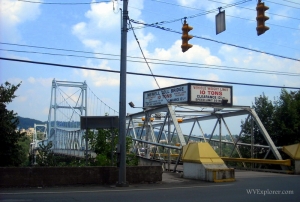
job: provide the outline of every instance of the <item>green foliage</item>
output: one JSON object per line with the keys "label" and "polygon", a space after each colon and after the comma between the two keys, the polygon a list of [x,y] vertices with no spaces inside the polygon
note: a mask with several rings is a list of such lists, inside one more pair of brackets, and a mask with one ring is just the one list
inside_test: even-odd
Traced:
{"label": "green foliage", "polygon": [[21,129],[33,128],[34,126],[34,124],[44,124],[47,122],[43,122],[39,120],[28,118],[26,118],[18,116],[19,122],[18,127]]}
{"label": "green foliage", "polygon": [[274,142],[278,145],[288,145],[298,143],[300,142],[300,91],[294,91],[288,92],[284,89],[282,89],[279,100],[275,101],[275,108],[276,108],[273,119],[274,121],[273,127],[273,131],[275,134],[275,138]]}
{"label": "green foliage", "polygon": [[[258,115],[264,126],[268,132],[275,145],[280,146],[295,144],[300,142],[300,91],[288,91],[282,88],[279,98],[273,102],[268,99],[264,94],[257,98],[255,100],[253,107]],[[254,144],[260,144],[267,145],[267,143],[264,139],[262,134],[256,124],[254,124],[254,130],[253,128],[254,138]],[[245,126],[243,131],[244,133],[243,137],[241,138],[243,142],[251,143],[251,122],[246,123],[242,121],[242,125]],[[254,152],[255,158],[262,158],[266,155],[267,149],[254,148]],[[250,151],[249,147],[241,147],[240,149],[243,157],[251,157]]]}
{"label": "green foliage", "polygon": [[20,87],[21,83],[17,85],[13,85],[5,81],[5,85],[1,84],[0,89],[0,157],[1,161],[0,162],[0,166],[21,166],[24,162],[22,146],[18,143],[25,134],[17,131],[18,122],[17,114],[12,109],[11,111],[6,109],[6,105],[12,101],[15,97],[15,91]]}
{"label": "green foliage", "polygon": [[31,141],[30,137],[29,137],[25,135],[26,136],[21,137],[18,142],[19,146],[20,144],[21,150],[20,156],[21,160],[21,166],[29,166],[30,164],[30,157],[29,159],[30,151],[30,145]]}
{"label": "green foliage", "polygon": [[36,157],[36,162],[38,165],[39,166],[56,166],[56,160],[54,154],[51,149],[52,147],[52,142],[49,142],[46,146],[43,141],[42,143],[38,149],[38,153]]}
{"label": "green foliage", "polygon": [[[96,158],[94,160],[90,160],[90,165],[101,166],[116,166],[117,162],[117,156],[115,153],[116,146],[118,143],[119,134],[117,129],[109,129],[111,130],[103,129],[98,129],[96,132],[88,130],[88,134],[89,144],[91,145],[91,149],[97,154]],[[127,151],[126,160],[126,164],[129,165],[137,165],[138,161],[137,157],[133,154],[130,153],[129,150],[131,147],[132,141],[130,137],[126,137],[126,153]]]}

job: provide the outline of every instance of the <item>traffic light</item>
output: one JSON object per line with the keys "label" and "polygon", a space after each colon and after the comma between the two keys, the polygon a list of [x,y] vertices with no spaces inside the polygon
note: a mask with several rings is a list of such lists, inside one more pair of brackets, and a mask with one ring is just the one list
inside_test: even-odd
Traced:
{"label": "traffic light", "polygon": [[265,21],[269,19],[269,17],[265,16],[265,11],[269,9],[269,7],[265,6],[263,2],[262,4],[260,0],[259,1],[256,8],[257,12],[257,16],[256,18],[257,22],[257,26],[256,31],[257,29],[257,34],[258,36],[264,33],[265,33],[265,31],[269,30],[269,27],[265,26]]}
{"label": "traffic light", "polygon": [[187,50],[193,46],[194,45],[188,44],[188,39],[189,41],[192,37],[193,39],[193,36],[189,35],[188,34],[189,31],[193,29],[193,27],[188,26],[188,23],[187,25],[186,20],[184,20],[184,23],[182,29],[183,33],[182,31],[182,42],[181,49],[182,47],[182,52],[186,52]]}

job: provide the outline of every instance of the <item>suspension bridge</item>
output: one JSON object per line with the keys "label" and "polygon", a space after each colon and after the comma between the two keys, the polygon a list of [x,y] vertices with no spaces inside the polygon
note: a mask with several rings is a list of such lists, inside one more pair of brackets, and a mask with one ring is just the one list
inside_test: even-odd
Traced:
{"label": "suspension bridge", "polygon": [[[80,129],[80,116],[105,116],[118,115],[118,112],[112,108],[95,95],[95,94],[88,86],[86,82],[58,81],[54,79],[52,82],[51,95],[48,118],[48,123],[44,125],[35,124],[34,129],[35,133],[33,137],[33,149],[38,148],[40,144],[45,143],[52,142],[52,149],[54,153],[78,157],[84,157],[86,153],[86,148],[90,148],[87,144],[84,137],[85,131]],[[44,134],[42,139],[37,137],[37,131],[41,132]],[[92,151],[88,152],[93,155]]]}
{"label": "suspension bridge", "polygon": [[[235,151],[239,158],[244,160],[239,161],[246,167],[245,162],[252,162],[245,160],[240,150],[241,147],[247,147],[253,160],[256,151],[261,150],[267,151],[263,159],[259,159],[256,163],[268,163],[281,165],[282,169],[286,169],[286,166],[290,165],[290,161],[283,160],[279,151],[283,148],[275,145],[253,108],[245,106],[236,106],[227,104],[228,100],[223,104],[224,100],[220,100],[220,105],[202,105],[190,103],[181,103],[171,102],[171,98],[162,98],[162,103],[158,106],[145,106],[141,112],[130,114],[126,117],[126,122],[127,128],[126,135],[131,137],[133,141],[132,151],[138,155],[150,159],[168,160],[170,162],[172,157],[175,167],[175,171],[180,160],[182,152],[182,147],[192,141],[209,142],[213,147],[218,149],[220,155],[224,160],[229,161],[235,159],[230,159]],[[54,79],[52,83],[51,96],[48,119],[48,124],[42,125],[35,125],[35,131],[38,131],[38,126],[44,134],[42,139],[38,139],[38,134],[34,135],[33,145],[35,149],[44,142],[52,142],[53,146],[52,149],[54,153],[84,158],[87,154],[94,155],[84,136],[86,131],[81,129],[80,124],[80,118],[83,116],[118,116],[118,112],[105,103],[91,91],[86,82],[78,82],[58,81]],[[241,138],[245,131],[245,129],[240,127],[240,122],[244,116],[245,121],[244,128],[247,124],[252,128],[249,135],[252,142],[244,143]],[[263,145],[255,144],[253,128],[255,123],[258,127],[267,144]],[[236,123],[230,125],[235,128],[239,126],[240,132],[234,137],[228,123],[228,119],[233,122],[230,118],[242,116],[240,119],[236,119]],[[222,148],[228,145],[232,145],[229,158],[225,159]],[[271,152],[276,159],[274,162],[267,159]],[[159,95],[164,90],[156,90],[161,92],[153,92],[148,94],[152,96],[155,94]],[[229,140],[224,140],[223,137],[225,133],[229,135]],[[217,134],[219,137],[214,139],[212,135],[207,136],[206,134]],[[144,106],[147,100],[144,93]],[[212,127],[207,129],[208,124]],[[177,86],[174,91],[178,90]]]}

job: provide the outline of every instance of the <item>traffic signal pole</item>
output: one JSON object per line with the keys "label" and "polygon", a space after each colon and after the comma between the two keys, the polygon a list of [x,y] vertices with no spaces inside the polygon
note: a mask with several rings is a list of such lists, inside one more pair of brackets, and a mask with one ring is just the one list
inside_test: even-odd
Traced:
{"label": "traffic signal pole", "polygon": [[121,48],[120,71],[120,78],[119,111],[119,143],[118,147],[119,153],[119,178],[117,183],[116,186],[123,187],[129,186],[126,180],[126,125],[126,79],[127,65],[126,67],[127,59],[127,36],[128,6],[128,0],[123,0],[123,17],[121,35]]}

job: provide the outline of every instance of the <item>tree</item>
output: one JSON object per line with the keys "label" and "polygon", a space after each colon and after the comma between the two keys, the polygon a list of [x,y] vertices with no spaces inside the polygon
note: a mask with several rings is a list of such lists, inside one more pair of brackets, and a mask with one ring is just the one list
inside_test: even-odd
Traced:
{"label": "tree", "polygon": [[[255,102],[252,104],[252,108],[254,108],[264,126],[268,132],[271,137],[273,136],[273,120],[275,108],[272,103],[264,93],[258,97],[255,98]],[[246,124],[243,120],[242,122],[243,130],[243,135],[241,139],[243,142],[251,144],[251,120],[250,118]],[[259,127],[254,123],[253,129],[254,139],[254,143],[256,144],[267,145],[267,143],[264,138],[264,137],[259,129]],[[254,149],[255,157],[258,158],[263,158],[267,150],[255,147]],[[241,152],[244,158],[245,157],[250,158],[251,156],[250,150],[249,147],[240,147]]]}
{"label": "tree", "polygon": [[273,127],[275,135],[274,141],[277,146],[283,146],[298,143],[300,142],[300,91],[293,91],[289,92],[282,88],[279,100],[275,101],[275,105],[274,122]]}
{"label": "tree", "polygon": [[7,110],[6,105],[12,101],[16,97],[15,92],[21,84],[20,82],[18,85],[13,85],[6,81],[5,84],[1,84],[0,89],[0,160],[0,166],[20,166],[22,163],[22,147],[18,142],[26,133],[21,133],[17,130],[18,122],[17,114],[12,110]]}
{"label": "tree", "polygon": [[[98,129],[96,133],[93,131],[88,130],[88,137],[90,146],[91,144],[91,148],[97,155],[95,161],[93,164],[99,166],[109,166],[114,165],[114,167],[117,163],[117,157],[115,154],[116,144],[117,146],[119,134],[117,129]],[[126,137],[126,164],[129,165],[137,165],[138,161],[137,157],[132,153],[130,153],[129,149],[131,148],[132,140],[130,137]]]}
{"label": "tree", "polygon": [[[264,93],[260,97],[255,99],[255,102],[252,107],[254,108],[260,119],[270,136],[276,146],[282,146],[299,143],[300,141],[300,91],[292,91],[288,92],[286,89],[282,89],[279,98],[272,103]],[[249,121],[245,124],[242,120],[242,126],[244,126],[242,141],[247,143],[251,143],[251,125]],[[255,144],[260,144],[265,145],[267,144],[262,135],[256,124],[254,124],[253,132],[254,134],[254,140]],[[262,149],[256,148],[254,152],[256,154],[255,158],[263,158],[266,152],[266,149]],[[244,157],[251,157],[249,148],[241,148],[241,151]]]}
{"label": "tree", "polygon": [[45,145],[44,142],[44,140],[40,146],[39,144],[38,153],[36,157],[36,161],[39,166],[56,166],[56,160],[53,151],[51,150],[52,146],[53,146],[51,141],[49,142]]}
{"label": "tree", "polygon": [[22,162],[20,166],[27,166],[31,165],[30,156],[30,146],[31,140],[29,136],[25,135],[26,136],[23,136],[19,139],[18,144],[20,145],[21,149],[20,158],[21,162]]}

